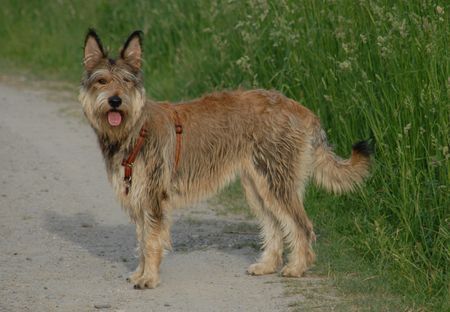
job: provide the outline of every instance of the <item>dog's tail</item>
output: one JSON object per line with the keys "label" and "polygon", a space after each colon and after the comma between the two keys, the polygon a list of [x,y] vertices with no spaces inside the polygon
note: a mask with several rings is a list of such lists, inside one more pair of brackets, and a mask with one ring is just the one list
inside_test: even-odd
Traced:
{"label": "dog's tail", "polygon": [[374,148],[373,143],[373,139],[359,142],[352,146],[352,156],[348,159],[342,159],[333,152],[327,141],[325,133],[321,128],[315,133],[315,159],[313,167],[313,177],[317,185],[324,187],[326,190],[337,194],[345,192],[352,191],[357,187],[361,185],[363,181],[369,174],[370,163]]}

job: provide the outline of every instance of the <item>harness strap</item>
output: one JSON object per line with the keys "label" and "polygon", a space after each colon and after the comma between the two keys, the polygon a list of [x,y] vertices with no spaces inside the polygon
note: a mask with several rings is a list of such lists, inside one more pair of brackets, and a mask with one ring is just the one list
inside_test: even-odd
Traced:
{"label": "harness strap", "polygon": [[[144,143],[147,135],[147,130],[144,123],[139,133],[139,136],[133,149],[128,158],[122,160],[122,165],[124,168],[125,196],[129,194],[129,193],[132,182],[132,177],[134,162]],[[181,148],[183,128],[181,122],[177,109],[173,108],[174,116],[173,115],[174,120],[176,137],[175,158],[175,164],[173,174],[175,174],[178,168],[181,152]]]}
{"label": "harness strap", "polygon": [[181,135],[183,132],[183,128],[180,119],[179,115],[175,108],[174,109],[174,119],[175,123],[176,139],[175,161],[174,173],[174,175],[177,170],[179,162],[181,151],[182,136]]}
{"label": "harness strap", "polygon": [[125,195],[128,195],[130,187],[131,187],[132,179],[132,174],[134,163],[135,160],[145,141],[145,139],[147,135],[147,130],[144,123],[139,133],[139,136],[133,149],[131,153],[128,157],[128,158],[123,160],[122,162],[122,166],[124,166],[124,173],[125,191]]}

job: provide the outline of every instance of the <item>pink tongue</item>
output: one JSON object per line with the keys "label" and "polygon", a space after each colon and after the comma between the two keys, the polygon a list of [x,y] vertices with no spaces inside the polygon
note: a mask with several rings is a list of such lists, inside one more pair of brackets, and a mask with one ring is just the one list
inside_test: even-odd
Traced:
{"label": "pink tongue", "polygon": [[116,126],[120,125],[121,121],[122,121],[122,117],[120,113],[119,112],[111,111],[108,114],[108,121],[111,126]]}

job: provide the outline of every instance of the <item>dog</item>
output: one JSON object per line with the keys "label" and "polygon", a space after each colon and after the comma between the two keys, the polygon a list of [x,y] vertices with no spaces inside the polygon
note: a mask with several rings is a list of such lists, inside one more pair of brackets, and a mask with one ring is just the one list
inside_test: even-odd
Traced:
{"label": "dog", "polygon": [[142,73],[142,31],[135,31],[128,37],[117,58],[109,58],[96,32],[91,28],[85,37],[84,48],[84,70],[79,97],[83,111],[98,138],[99,145],[105,161],[108,178],[121,204],[136,227],[140,264],[128,279],[137,289],[154,288],[160,283],[159,270],[164,250],[171,248],[170,227],[171,209],[188,205],[213,195],[239,176],[249,205],[260,221],[263,251],[259,259],[247,269],[248,275],[274,274],[283,264],[283,244],[287,243],[290,252],[280,274],[286,277],[300,277],[313,263],[316,258],[311,246],[315,238],[312,223],[308,218],[303,205],[305,186],[310,179],[327,190],[336,193],[352,191],[363,183],[370,170],[372,147],[368,140],[353,145],[351,158],[344,160],[333,154],[319,120],[309,109],[275,91],[261,90],[241,90],[213,93],[191,101],[174,104],[146,99]]}

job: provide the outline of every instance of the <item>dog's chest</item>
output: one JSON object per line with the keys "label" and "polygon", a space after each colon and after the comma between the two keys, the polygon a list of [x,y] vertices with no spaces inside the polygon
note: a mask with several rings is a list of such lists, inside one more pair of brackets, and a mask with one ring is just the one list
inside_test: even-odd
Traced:
{"label": "dog's chest", "polygon": [[115,157],[109,171],[109,179],[117,198],[125,210],[129,212],[131,217],[135,213],[135,209],[140,206],[139,203],[142,197],[142,186],[145,182],[143,180],[145,176],[141,173],[144,170],[142,161],[138,160],[132,165],[132,174],[129,182],[125,181],[125,169],[122,163],[122,157]]}

